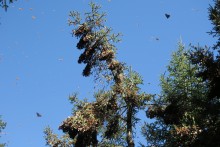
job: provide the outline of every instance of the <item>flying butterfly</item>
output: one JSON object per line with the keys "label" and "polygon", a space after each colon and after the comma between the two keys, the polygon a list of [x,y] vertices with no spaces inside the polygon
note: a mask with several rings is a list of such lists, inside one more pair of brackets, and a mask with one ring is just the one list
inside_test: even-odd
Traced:
{"label": "flying butterfly", "polygon": [[166,13],[165,15],[168,20],[170,18],[170,14],[168,14]]}
{"label": "flying butterfly", "polygon": [[36,112],[37,117],[42,117],[42,115],[40,113]]}
{"label": "flying butterfly", "polygon": [[63,58],[58,58],[58,61],[61,61],[59,62],[63,61]]}
{"label": "flying butterfly", "polygon": [[36,16],[32,16],[32,19],[35,20],[36,18]]}

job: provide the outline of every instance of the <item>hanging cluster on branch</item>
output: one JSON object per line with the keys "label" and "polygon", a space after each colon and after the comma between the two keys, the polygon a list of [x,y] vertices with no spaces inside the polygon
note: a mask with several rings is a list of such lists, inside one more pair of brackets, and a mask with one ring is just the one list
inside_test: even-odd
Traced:
{"label": "hanging cluster on branch", "polygon": [[[64,120],[59,128],[73,140],[75,146],[87,146],[91,145],[95,146],[101,144],[106,146],[110,145],[112,140],[114,145],[117,145],[133,147],[134,145],[133,135],[134,131],[132,130],[135,124],[138,120],[135,116],[139,109],[144,109],[146,103],[150,98],[150,96],[141,91],[139,85],[143,83],[142,78],[130,68],[126,67],[124,63],[120,62],[116,59],[116,52],[117,50],[113,44],[121,40],[118,40],[119,34],[111,34],[112,30],[104,25],[105,19],[105,13],[99,13],[100,6],[91,3],[91,12],[85,14],[85,19],[83,23],[78,12],[71,12],[70,17],[69,24],[74,26],[75,28],[72,32],[73,36],[79,39],[79,41],[76,46],[81,52],[78,61],[79,64],[84,63],[85,67],[82,74],[87,77],[88,76],[93,75],[98,78],[106,78],[107,82],[111,81],[111,85],[107,91],[101,90],[96,93],[95,96],[96,101],[88,103],[89,102],[83,102],[78,100],[76,94],[70,97],[71,102],[75,105],[74,108],[73,115]],[[98,143],[97,135],[99,134],[102,139]]]}
{"label": "hanging cluster on branch", "polygon": [[75,12],[71,12],[70,15],[75,20],[69,20],[69,24],[72,25],[72,24],[77,27],[73,30],[73,35],[80,39],[79,40],[78,44],[77,42],[77,47],[79,50],[83,50],[83,52],[80,56],[78,60],[78,63],[82,63],[86,64],[85,69],[84,67],[83,74],[84,76],[88,76],[92,74],[92,71],[98,72],[102,72],[106,70],[110,70],[111,74],[113,77],[116,83],[120,83],[123,77],[122,75],[124,67],[123,64],[116,60],[115,56],[116,52],[116,50],[115,46],[111,43],[109,42],[116,42],[120,41],[117,37],[121,34],[111,34],[111,28],[107,28],[104,24],[105,21],[104,16],[105,18],[105,13],[100,14],[98,11],[101,7],[94,4],[91,4],[92,12],[84,14],[86,15],[85,22],[81,24],[81,19],[79,13]]}

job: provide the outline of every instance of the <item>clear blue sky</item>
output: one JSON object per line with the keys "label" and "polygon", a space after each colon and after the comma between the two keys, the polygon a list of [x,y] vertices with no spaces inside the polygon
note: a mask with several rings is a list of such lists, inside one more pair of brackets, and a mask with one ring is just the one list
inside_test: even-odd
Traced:
{"label": "clear blue sky", "polygon": [[[7,128],[3,131],[7,134],[3,135],[0,142],[7,142],[9,147],[44,147],[45,143],[43,131],[45,127],[49,125],[57,133],[61,133],[57,129],[61,122],[71,114],[71,105],[68,100],[68,96],[77,91],[79,92],[81,97],[92,98],[94,84],[92,78],[88,78],[82,77],[82,72],[84,65],[77,65],[78,56],[80,52],[75,48],[77,40],[71,36],[71,28],[67,23],[69,11],[74,10],[85,12],[89,10],[89,0],[68,0],[62,1],[46,0],[19,0],[11,5],[6,13],[2,8],[0,11],[0,108],[0,114],[7,123]],[[195,45],[211,45],[216,41],[205,32],[211,31],[211,24],[208,18],[207,9],[212,0],[198,1],[187,0],[183,1],[165,0],[139,0],[135,1],[119,0],[96,0],[92,1],[102,5],[102,10],[107,12],[107,25],[113,28],[114,32],[121,32],[123,35],[121,43],[117,44],[119,50],[118,55],[118,59],[132,66],[134,70],[138,71],[144,79],[145,84],[142,89],[147,92],[155,93],[159,93],[159,77],[165,70],[170,58],[171,52],[177,48],[177,42],[182,38],[183,43],[187,46],[191,43]],[[36,118],[36,111],[42,114],[41,118]],[[170,18],[166,20],[165,13],[171,14]]]}

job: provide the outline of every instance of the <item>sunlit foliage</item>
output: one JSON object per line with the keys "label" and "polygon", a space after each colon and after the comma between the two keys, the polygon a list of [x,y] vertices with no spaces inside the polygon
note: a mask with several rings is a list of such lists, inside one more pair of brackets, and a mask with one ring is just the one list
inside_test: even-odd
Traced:
{"label": "sunlit foliage", "polygon": [[191,63],[187,51],[180,42],[178,45],[178,50],[172,54],[172,57],[170,63],[167,67],[167,71],[168,73],[161,76],[161,87],[162,89],[161,94],[152,101],[152,105],[148,109],[146,113],[149,118],[154,118],[157,120],[155,122],[150,124],[146,123],[143,129],[143,133],[146,137],[148,141],[148,146],[188,146],[197,139],[197,135],[201,133],[200,123],[201,119],[204,109],[203,107],[206,94],[206,88],[204,83],[201,78],[196,77],[196,73],[199,68]]}
{"label": "sunlit foliage", "polygon": [[[109,85],[107,89],[103,88],[94,94],[95,102],[79,101],[77,94],[70,96],[70,101],[75,105],[71,116],[64,120],[59,129],[68,135],[73,141],[74,146],[113,146],[125,146],[134,147],[134,133],[133,128],[139,119],[136,117],[136,113],[140,110],[145,108],[147,102],[151,96],[141,91],[140,86],[143,82],[142,77],[136,72],[132,70],[132,69],[116,59],[116,54],[117,50],[114,44],[121,40],[117,38],[121,35],[119,34],[113,34],[111,28],[105,26],[106,14],[99,12],[100,6],[90,2],[91,12],[85,13],[83,21],[79,12],[70,12],[69,26],[70,25],[74,27],[72,34],[80,40],[77,44],[77,49],[83,51],[79,57],[78,64],[86,64],[82,74],[85,77],[93,75],[95,80],[96,81],[103,80]],[[60,140],[47,129],[46,133],[47,145],[55,146],[51,140]],[[100,139],[96,138],[100,135]],[[53,141],[56,143],[60,141]]]}

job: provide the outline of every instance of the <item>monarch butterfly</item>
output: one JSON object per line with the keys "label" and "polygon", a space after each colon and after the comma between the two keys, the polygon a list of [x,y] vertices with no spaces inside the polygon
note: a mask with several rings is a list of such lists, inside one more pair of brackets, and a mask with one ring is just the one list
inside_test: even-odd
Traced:
{"label": "monarch butterfly", "polygon": [[37,117],[42,117],[42,115],[40,113],[36,112]]}
{"label": "monarch butterfly", "polygon": [[165,15],[167,19],[171,16],[170,15],[166,13]]}

